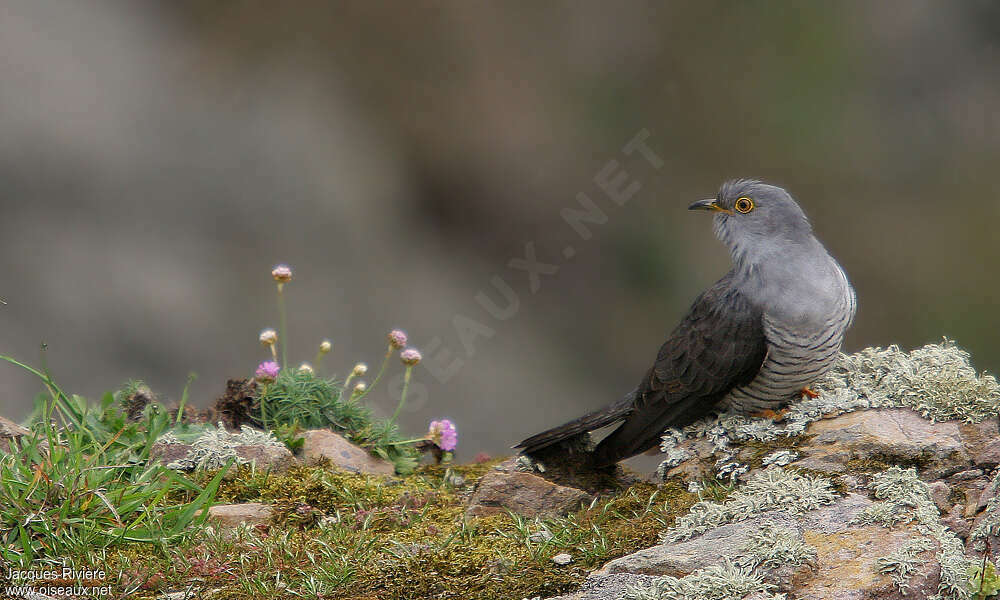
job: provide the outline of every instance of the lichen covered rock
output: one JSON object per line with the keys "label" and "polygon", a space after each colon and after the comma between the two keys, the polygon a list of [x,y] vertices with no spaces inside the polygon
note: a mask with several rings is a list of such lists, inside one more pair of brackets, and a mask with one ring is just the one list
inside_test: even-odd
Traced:
{"label": "lichen covered rock", "polygon": [[[988,540],[995,551],[1000,545],[1000,430],[998,426],[1000,387],[992,376],[975,373],[966,354],[948,341],[907,352],[895,348],[870,348],[842,359],[815,388],[821,395],[795,403],[779,421],[725,413],[664,434],[661,476],[690,485],[691,491],[724,490],[722,499],[700,501],[663,533],[659,545],[611,561],[590,575],[585,591],[562,599],[630,598],[636,600],[684,600],[734,598],[745,600],[907,598],[962,600],[974,598],[972,584]],[[625,593],[597,595],[610,577],[630,577]]]}

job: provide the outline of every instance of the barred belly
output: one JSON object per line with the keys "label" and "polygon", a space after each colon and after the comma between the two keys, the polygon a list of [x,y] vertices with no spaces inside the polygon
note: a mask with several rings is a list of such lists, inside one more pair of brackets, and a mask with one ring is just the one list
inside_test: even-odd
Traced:
{"label": "barred belly", "polygon": [[743,412],[755,412],[765,410],[777,410],[800,397],[802,389],[812,384],[826,373],[833,365],[837,358],[846,331],[853,319],[855,304],[854,292],[850,289],[840,306],[821,328],[810,332],[793,331],[772,322],[765,316],[765,335],[768,341],[768,351],[761,369],[750,383],[732,390],[723,401],[727,407]]}

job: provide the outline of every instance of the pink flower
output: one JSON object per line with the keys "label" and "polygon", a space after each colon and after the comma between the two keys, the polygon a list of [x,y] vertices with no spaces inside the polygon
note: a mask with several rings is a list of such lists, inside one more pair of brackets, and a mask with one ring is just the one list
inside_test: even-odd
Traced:
{"label": "pink flower", "polygon": [[389,342],[392,348],[403,348],[406,344],[408,339],[406,333],[400,330],[396,329],[391,331],[388,335]]}
{"label": "pink flower", "polygon": [[276,361],[263,361],[257,368],[255,374],[255,379],[260,382],[265,383],[273,382],[277,377],[280,371],[280,367]]}
{"label": "pink flower", "polygon": [[457,445],[457,431],[454,425],[450,420],[445,419],[440,421],[432,421],[429,428],[428,436],[438,447],[447,452],[453,451]]}
{"label": "pink flower", "polygon": [[422,356],[418,350],[414,348],[409,348],[400,352],[400,358],[404,365],[411,367],[419,363],[422,358]]}
{"label": "pink flower", "polygon": [[292,279],[292,269],[287,265],[283,264],[279,264],[272,269],[271,273],[274,280],[280,283],[286,283]]}

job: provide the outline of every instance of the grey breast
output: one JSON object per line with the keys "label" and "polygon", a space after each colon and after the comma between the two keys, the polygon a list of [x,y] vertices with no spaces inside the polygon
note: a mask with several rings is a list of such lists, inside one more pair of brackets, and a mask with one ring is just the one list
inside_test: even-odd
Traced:
{"label": "grey breast", "polygon": [[[856,296],[843,270],[832,257],[827,256],[828,276],[823,284],[831,291],[828,302],[818,303],[814,317],[804,324],[800,319],[790,322],[782,318],[782,313],[764,309],[764,331],[767,341],[767,355],[758,374],[746,385],[733,389],[723,401],[725,405],[740,412],[752,412],[764,410],[777,410],[798,397],[803,389],[816,381],[832,367],[837,358],[844,336],[852,321],[856,310]],[[793,299],[791,301],[810,302],[811,298]]]}

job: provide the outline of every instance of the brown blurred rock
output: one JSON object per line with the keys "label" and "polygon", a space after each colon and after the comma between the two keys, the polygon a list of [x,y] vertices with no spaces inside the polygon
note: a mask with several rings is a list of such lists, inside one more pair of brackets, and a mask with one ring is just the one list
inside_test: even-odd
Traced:
{"label": "brown blurred rock", "polygon": [[185,458],[193,446],[181,443],[155,442],[150,451],[150,460],[159,462],[165,465]]}
{"label": "brown blurred rock", "polygon": [[269,469],[275,472],[284,472],[298,461],[287,447],[274,445],[241,445],[234,448],[237,455],[243,459],[253,464],[259,469]]}
{"label": "brown blurred rock", "polygon": [[15,440],[30,433],[29,430],[6,418],[0,416],[0,452],[6,452],[9,448],[9,440]]}
{"label": "brown blurred rock", "polygon": [[352,444],[338,434],[328,429],[307,430],[303,435],[304,441],[301,453],[301,460],[308,464],[316,464],[326,459],[332,464],[342,469],[356,473],[362,473],[392,475],[395,471],[394,466],[390,463],[372,456],[366,451]]}
{"label": "brown blurred rock", "polygon": [[592,497],[584,491],[550,482],[537,475],[516,470],[513,466],[513,461],[506,461],[482,478],[479,482],[470,500],[466,512],[467,516],[485,516],[502,513],[508,510],[527,517],[544,516],[561,516],[579,509],[583,504],[591,501]]}

